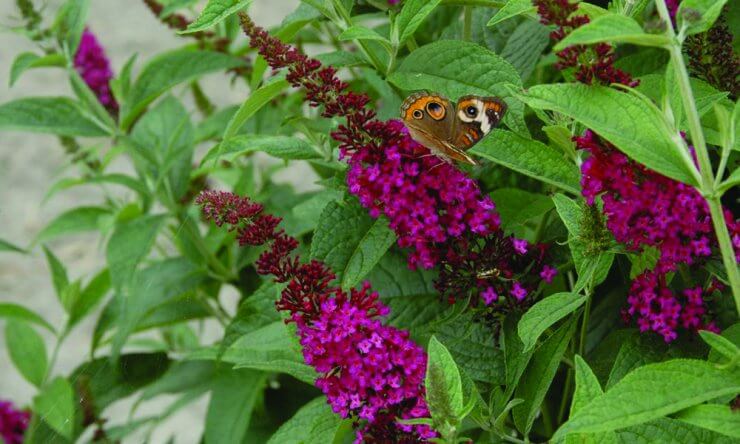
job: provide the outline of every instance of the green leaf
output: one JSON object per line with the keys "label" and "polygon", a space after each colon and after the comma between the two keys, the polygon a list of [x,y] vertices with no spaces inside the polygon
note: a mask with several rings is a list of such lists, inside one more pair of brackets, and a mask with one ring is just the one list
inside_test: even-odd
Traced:
{"label": "green leaf", "polygon": [[[221,356],[221,360],[235,364],[235,368],[244,368],[287,374],[312,385],[318,376],[313,368],[305,364],[298,339],[282,321],[275,321],[244,335],[231,345]],[[215,359],[217,350],[206,350],[194,353],[191,359]]]}
{"label": "green leaf", "polygon": [[220,351],[223,352],[238,339],[245,335],[272,323],[280,320],[280,314],[274,309],[275,303],[279,298],[280,288],[273,282],[265,282],[250,295],[240,303],[236,313],[227,327],[224,333],[224,337],[220,345]]}
{"label": "green leaf", "polygon": [[24,254],[28,252],[26,250],[11,243],[2,239],[0,239],[0,252],[4,252],[4,251],[20,253]]}
{"label": "green leaf", "polygon": [[134,83],[128,96],[122,107],[121,114],[122,118],[121,125],[122,129],[128,129],[151,102],[171,88],[181,83],[190,81],[209,73],[230,69],[243,65],[243,61],[235,57],[218,52],[202,51],[179,50],[163,54],[151,60],[144,68]]}
{"label": "green leaf", "polygon": [[740,349],[728,339],[724,337],[707,330],[700,330],[699,333],[702,339],[715,350],[727,358],[734,362],[740,362]]}
{"label": "green leaf", "polygon": [[50,54],[42,56],[29,52],[25,52],[18,55],[15,59],[11,67],[9,84],[11,88],[24,72],[33,68],[46,67],[65,67],[66,60],[64,56],[60,54]]}
{"label": "green leaf", "polygon": [[[509,90],[503,85],[508,84],[521,86],[521,80],[515,68],[505,59],[477,44],[470,42],[443,40],[420,47],[409,54],[394,73],[389,76],[388,80],[399,88],[408,91],[425,89],[437,92],[454,100],[462,96],[472,94],[487,96],[509,96]],[[523,119],[523,106],[518,100],[507,99],[508,109],[503,122],[510,128],[520,134],[528,134]]]}
{"label": "green leaf", "polygon": [[78,137],[100,137],[110,135],[105,126],[93,120],[80,106],[77,102],[65,97],[27,97],[0,105],[0,130],[15,130],[54,134],[62,136]]}
{"label": "green leaf", "polygon": [[534,351],[524,352],[524,346],[518,334],[517,329],[519,319],[513,313],[505,318],[503,326],[502,345],[505,355],[506,377],[506,390],[504,398],[509,399],[514,392],[533,354]]}
{"label": "green leaf", "polygon": [[110,214],[109,209],[98,207],[79,207],[70,210],[60,215],[47,225],[35,238],[34,243],[45,243],[60,236],[75,233],[98,230],[100,218]]}
{"label": "green leaf", "polygon": [[395,235],[384,218],[372,219],[361,205],[354,200],[347,203],[330,202],[325,208],[319,220],[311,246],[311,257],[325,262],[337,275],[342,287],[346,289],[354,287],[368,274],[395,241]]}
{"label": "green leaf", "polygon": [[586,24],[577,28],[570,33],[553,48],[554,51],[561,51],[567,47],[575,45],[587,45],[601,42],[626,43],[645,46],[664,47],[670,44],[669,38],[661,34],[649,34],[644,32],[640,24],[632,18],[623,15],[610,13],[601,16]]}
{"label": "green leaf", "polygon": [[375,30],[359,25],[352,25],[342,32],[337,37],[340,41],[353,40],[369,40],[378,41],[385,44],[388,48],[391,42]]}
{"label": "green leaf", "polygon": [[572,193],[579,193],[580,187],[580,174],[577,167],[552,148],[538,141],[525,138],[517,134],[501,129],[496,129],[473,148],[469,152],[490,160],[518,172],[561,188]]}
{"label": "green leaf", "polygon": [[579,355],[575,355],[574,359],[575,369],[575,389],[571,405],[570,414],[572,416],[593,400],[604,393],[597,378],[584,359]]}
{"label": "green leaf", "polygon": [[134,275],[137,265],[146,257],[154,242],[162,224],[165,220],[165,216],[144,216],[118,225],[115,229],[108,242],[106,252],[107,260],[114,288],[118,289],[129,283]]}
{"label": "green leaf", "polygon": [[34,412],[55,431],[70,441],[72,438],[75,422],[74,415],[74,395],[72,387],[66,379],[58,377],[45,386],[41,392],[33,400]]}
{"label": "green leaf", "polygon": [[54,26],[58,43],[68,52],[70,58],[73,58],[77,51],[86,23],[90,4],[90,0],[67,0],[59,9],[55,21]]}
{"label": "green leaf", "polygon": [[645,365],[631,372],[605,393],[590,403],[572,417],[553,436],[554,440],[571,433],[586,432],[602,432],[631,426],[664,416],[721,396],[740,392],[740,374],[719,369],[714,365],[700,360],[677,359],[661,363]]}
{"label": "green leaf", "polygon": [[426,398],[432,417],[437,425],[448,423],[454,425],[459,423],[463,407],[463,399],[462,382],[459,370],[447,348],[438,341],[433,335],[427,347],[428,359],[425,381],[426,393]]}
{"label": "green leaf", "polygon": [[720,184],[718,188],[718,192],[723,193],[739,185],[740,185],[740,168],[736,168],[725,180],[725,181]]}
{"label": "green leaf", "polygon": [[508,0],[504,6],[500,8],[487,24],[488,27],[493,27],[503,21],[523,14],[534,15],[537,10],[530,0]]}
{"label": "green leaf", "polygon": [[653,270],[660,257],[660,250],[655,247],[648,246],[643,248],[643,251],[638,254],[630,255],[631,264],[630,275],[630,279],[633,279],[647,270]]}
{"label": "green leaf", "polygon": [[581,204],[577,201],[562,194],[556,193],[551,197],[554,203],[558,214],[566,227],[572,238],[580,238],[582,235],[582,229],[581,225],[584,218],[584,210]]}
{"label": "green leaf", "polygon": [[529,78],[536,66],[543,52],[550,42],[549,29],[538,22],[531,20],[524,20],[515,30],[509,38],[501,52],[501,56],[512,64],[518,71],[523,81]]}
{"label": "green leaf", "polygon": [[728,0],[687,0],[680,3],[676,18],[680,27],[685,23],[687,26],[686,35],[690,35],[708,31],[720,15],[724,6]]}
{"label": "green leaf", "polygon": [[0,317],[5,319],[23,321],[41,326],[53,333],[55,333],[55,329],[43,317],[23,306],[11,303],[0,303]]}
{"label": "green leaf", "polygon": [[740,438],[740,415],[733,411],[730,406],[726,405],[712,404],[705,404],[703,405],[698,405],[682,411],[677,414],[675,418],[690,424],[736,438]]}
{"label": "green leaf", "polygon": [[545,298],[538,302],[528,310],[522,317],[518,325],[518,333],[523,343],[525,352],[533,349],[540,335],[559,320],[576,310],[585,302],[587,298],[579,294],[565,292],[552,295]]}
{"label": "green leaf", "polygon": [[548,195],[533,193],[516,188],[499,188],[491,193],[491,197],[496,205],[496,209],[500,216],[502,226],[506,232],[513,232],[519,237],[524,237],[524,234],[517,234],[516,229],[541,216],[553,209],[554,205],[552,200]]}
{"label": "green leaf", "polygon": [[401,11],[398,16],[395,24],[398,29],[399,39],[399,43],[404,43],[408,38],[412,36],[423,22],[441,2],[441,0],[406,0]]}
{"label": "green leaf", "polygon": [[671,178],[696,186],[699,182],[698,173],[684,147],[679,147],[678,140],[674,140],[659,110],[653,106],[649,106],[641,99],[632,94],[606,87],[577,84],[536,85],[519,97],[532,108],[550,110],[559,112],[575,119],[615,145],[628,156],[650,168]]}
{"label": "green leaf", "polygon": [[51,274],[53,286],[57,295],[61,300],[63,292],[69,284],[69,280],[66,268],[53,252],[44,246],[43,248]]}
{"label": "green leaf", "polygon": [[209,0],[197,19],[191,23],[184,31],[178,32],[181,34],[187,34],[202,31],[214,26],[241,10],[249,6],[253,0]]}
{"label": "green leaf", "polygon": [[45,344],[43,339],[36,330],[24,322],[16,320],[8,320],[5,329],[5,340],[9,355],[11,360],[22,376],[29,382],[37,387],[41,387],[47,370],[47,358]]}
{"label": "green leaf", "polygon": [[287,160],[302,160],[319,159],[323,157],[321,153],[310,143],[296,137],[262,135],[250,134],[248,135],[238,135],[225,140],[208,152],[201,162],[202,165],[209,161],[225,157],[225,160],[232,160],[242,155],[259,151],[274,157]]}
{"label": "green leaf", "polygon": [[659,419],[624,429],[617,432],[618,442],[622,444],[641,444],[664,443],[689,444],[733,444],[737,441],[728,437],[703,428],[697,427],[682,421],[668,418],[659,418]]}
{"label": "green leaf", "polygon": [[235,136],[247,120],[251,117],[264,106],[280,94],[290,85],[285,79],[279,79],[264,85],[250,94],[246,101],[244,101],[238,110],[231,119],[223,135],[223,140],[228,140]]}
{"label": "green leaf", "polygon": [[575,330],[576,323],[574,318],[563,324],[536,350],[517,387],[515,397],[524,399],[524,403],[513,408],[512,413],[517,429],[526,435],[528,435],[542,403],[556,373],[566,348]]}
{"label": "green leaf", "polygon": [[70,177],[62,179],[51,187],[44,198],[44,202],[49,199],[58,192],[78,186],[109,183],[123,186],[138,193],[142,198],[146,198],[150,194],[146,184],[135,178],[124,174],[113,173],[111,174],[87,177]]}
{"label": "green leaf", "polygon": [[100,302],[110,289],[111,283],[110,273],[105,269],[97,274],[80,293],[79,296],[72,306],[70,312],[70,317],[68,323],[68,328],[72,328],[75,325],[94,309]]}
{"label": "green leaf", "polygon": [[267,382],[267,377],[265,373],[244,369],[226,370],[216,377],[213,388],[206,418],[204,437],[205,444],[242,444],[251,420],[252,412]]}
{"label": "green leaf", "polygon": [[432,330],[434,334],[447,348],[452,355],[459,369],[472,379],[487,384],[499,385],[505,383],[505,361],[504,354],[495,346],[493,329],[489,326],[478,323],[468,314],[462,314],[458,313],[464,309],[464,305],[458,309],[453,308],[439,316],[445,320],[442,325]]}
{"label": "green leaf", "polygon": [[342,419],[332,412],[331,408],[327,403],[326,398],[322,396],[311,401],[302,407],[269,438],[268,444],[320,444],[333,442],[342,423]]}

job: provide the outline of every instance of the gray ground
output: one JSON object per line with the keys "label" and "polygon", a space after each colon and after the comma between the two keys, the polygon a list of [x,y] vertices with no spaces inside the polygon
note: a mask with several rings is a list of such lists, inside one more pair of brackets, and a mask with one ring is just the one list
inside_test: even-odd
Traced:
{"label": "gray ground", "polygon": [[[59,179],[76,173],[53,136],[0,132],[0,237],[25,246],[48,221],[63,211],[78,205],[100,203],[99,196],[93,189],[83,187],[63,192],[42,204],[47,189]],[[138,53],[140,63],[160,51],[177,46],[181,42],[156,21],[141,1],[133,0],[93,0],[89,25],[104,45],[116,71],[120,69],[131,54]],[[55,297],[43,255],[38,247],[28,256],[0,253],[0,301],[10,301],[22,304],[38,312],[53,324],[60,325],[64,315]],[[0,103],[31,95],[70,95],[66,78],[57,70],[37,70],[26,73],[11,90],[8,86],[8,71],[13,59],[18,53],[35,49],[23,37],[4,31],[0,36]],[[79,235],[54,241],[50,246],[67,266],[72,278],[86,277],[99,268],[104,256],[94,236]],[[153,438],[153,442],[164,442],[174,434],[177,443],[196,443],[201,435],[207,402],[206,397],[175,415],[159,428]],[[2,329],[0,329],[0,398],[11,399],[22,405],[30,404],[34,388],[22,379],[13,368],[6,353]],[[62,348],[56,370],[60,373],[66,373],[82,362],[89,349],[93,320],[88,320],[75,330]],[[250,10],[257,22],[266,25],[275,25],[298,4],[298,0],[255,0]],[[205,86],[208,93],[219,104],[239,103],[245,96],[245,89],[230,90],[228,83],[213,77]],[[14,0],[0,0],[0,25],[12,24],[16,15]],[[125,421],[130,403],[115,405],[113,423]],[[166,403],[161,402],[141,407],[140,412],[157,413]],[[61,0],[48,0],[48,11],[55,11]],[[46,337],[50,349],[52,337]],[[142,437],[129,440],[136,443]]]}

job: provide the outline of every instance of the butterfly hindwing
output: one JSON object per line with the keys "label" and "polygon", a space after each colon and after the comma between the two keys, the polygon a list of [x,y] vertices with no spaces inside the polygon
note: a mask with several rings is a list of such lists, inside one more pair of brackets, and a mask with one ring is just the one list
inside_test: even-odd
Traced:
{"label": "butterfly hindwing", "polygon": [[472,96],[467,96],[461,97],[456,106],[455,119],[452,138],[454,144],[459,148],[465,150],[470,148],[493,130],[500,122],[506,110],[506,105],[504,101],[495,97]]}

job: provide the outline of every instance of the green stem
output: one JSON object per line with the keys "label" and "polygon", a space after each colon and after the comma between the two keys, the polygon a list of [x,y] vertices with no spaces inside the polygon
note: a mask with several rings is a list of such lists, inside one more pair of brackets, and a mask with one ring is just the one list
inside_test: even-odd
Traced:
{"label": "green stem", "polygon": [[[335,23],[343,31],[352,25],[352,19],[350,14],[339,0],[334,0],[333,3],[335,11],[337,12],[344,23]],[[370,60],[376,70],[382,73],[387,74],[381,62],[369,49],[361,40],[354,40],[363,54]]]}
{"label": "green stem", "polygon": [[586,334],[587,334],[588,324],[592,299],[591,293],[590,289],[586,289],[585,294],[587,298],[585,305],[582,321],[580,336],[579,341],[578,352],[580,356],[584,356],[585,352]]}
{"label": "green stem", "polygon": [[663,21],[669,24],[666,31],[672,42],[668,48],[671,60],[679,86],[688,123],[691,140],[694,146],[699,165],[702,182],[699,190],[706,199],[709,207],[715,232],[737,310],[740,314],[740,273],[737,266],[733,247],[725,220],[719,195],[716,191],[712,169],[698,111],[696,108],[694,95],[690,85],[689,76],[683,57],[681,49],[681,42],[677,37],[671,23],[670,16],[664,0],[656,1],[657,9]]}
{"label": "green stem", "polygon": [[463,41],[471,41],[472,33],[472,6],[465,6],[464,9],[463,37]]}
{"label": "green stem", "polygon": [[566,408],[568,404],[569,396],[573,382],[574,376],[574,372],[572,367],[569,367],[567,373],[566,380],[565,382],[560,405],[558,412],[557,419],[557,423],[561,424],[564,418]]}

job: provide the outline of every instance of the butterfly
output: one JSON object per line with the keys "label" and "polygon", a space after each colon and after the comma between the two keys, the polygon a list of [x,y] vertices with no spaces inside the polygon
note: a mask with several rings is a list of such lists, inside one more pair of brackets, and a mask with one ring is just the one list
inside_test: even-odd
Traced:
{"label": "butterfly", "polygon": [[425,92],[419,92],[408,97],[401,106],[401,116],[412,138],[428,148],[439,157],[448,162],[454,160],[476,165],[475,161],[465,152],[478,142],[500,123],[508,107],[501,98],[470,95],[461,97],[456,104],[441,95]]}

